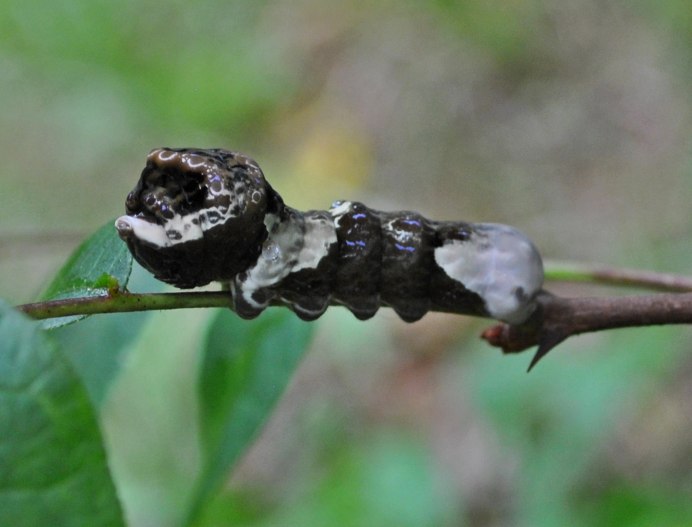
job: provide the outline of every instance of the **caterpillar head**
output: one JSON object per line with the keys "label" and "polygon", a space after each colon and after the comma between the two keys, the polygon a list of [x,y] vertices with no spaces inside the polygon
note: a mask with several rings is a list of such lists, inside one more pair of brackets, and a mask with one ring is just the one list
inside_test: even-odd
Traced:
{"label": "caterpillar head", "polygon": [[257,162],[242,154],[219,149],[176,149],[160,148],[151,151],[137,184],[126,198],[126,214],[116,220],[115,227],[137,261],[157,278],[180,288],[189,288],[204,285],[212,281],[226,281],[247,268],[257,259],[267,235],[264,219],[267,213],[275,212],[283,206],[280,198],[266,182]]}

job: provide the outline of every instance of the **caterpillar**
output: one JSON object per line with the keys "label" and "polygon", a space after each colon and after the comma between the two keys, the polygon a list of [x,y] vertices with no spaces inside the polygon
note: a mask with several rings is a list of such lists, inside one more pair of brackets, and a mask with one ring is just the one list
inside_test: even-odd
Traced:
{"label": "caterpillar", "polygon": [[543,264],[537,248],[521,231],[507,225],[430,220],[413,211],[382,212],[353,201],[335,201],[329,210],[299,211],[286,205],[280,195],[268,184],[257,162],[241,153],[221,149],[161,148],[150,151],[140,179],[126,198],[126,215],[117,218],[115,227],[136,260],[158,279],[180,288],[192,288],[214,282],[227,283],[237,315],[247,319],[257,317],[268,305],[287,305],[303,320],[315,320],[331,305],[345,305],[358,319],[370,319],[382,305],[391,307],[403,321],[414,322],[430,310],[495,318],[516,325],[526,320],[535,308],[535,298],[543,284]]}

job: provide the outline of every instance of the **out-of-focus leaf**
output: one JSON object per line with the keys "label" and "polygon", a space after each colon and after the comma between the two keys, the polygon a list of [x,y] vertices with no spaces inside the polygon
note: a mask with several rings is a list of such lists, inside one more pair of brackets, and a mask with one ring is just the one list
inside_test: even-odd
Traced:
{"label": "out-of-focus leaf", "polygon": [[[465,381],[486,418],[497,427],[497,435],[506,444],[511,445],[521,460],[522,468],[515,472],[520,525],[556,526],[564,524],[564,518],[571,514],[572,499],[576,486],[583,480],[588,469],[590,478],[598,478],[595,461],[599,448],[618,422],[615,416],[624,416],[648,394],[651,386],[666,373],[685,350],[683,342],[675,338],[678,327],[633,328],[623,332],[592,336],[591,346],[584,346],[584,339],[572,339],[562,344],[550,361],[526,375],[519,365],[528,358],[495,355],[483,350],[473,358],[473,373]],[[571,521],[571,525],[591,525],[577,514]]]}
{"label": "out-of-focus leaf", "polygon": [[235,489],[231,491],[225,490],[217,494],[214,498],[206,503],[204,508],[201,512],[200,517],[195,523],[195,527],[220,527],[224,525],[235,525],[247,527],[258,527],[267,525],[265,519],[271,515],[272,505],[264,498],[260,489],[248,491],[244,489]]}
{"label": "out-of-focus leaf", "polygon": [[[100,409],[100,416],[108,447],[109,462],[128,521],[134,526],[181,526],[202,464],[199,439],[197,386],[200,354],[202,350],[202,336],[206,329],[210,314],[206,309],[164,311],[151,313],[136,339],[127,347],[117,377],[112,383]],[[90,321],[75,326],[89,325]]]}
{"label": "out-of-focus leaf", "polygon": [[233,465],[255,437],[291,378],[310,340],[312,325],[302,322],[290,311],[277,309],[268,311],[254,321],[244,321],[229,311],[220,312],[211,324],[202,361],[200,377],[200,426],[202,439],[203,467],[191,505],[189,519],[193,520],[206,501],[217,488]]}
{"label": "out-of-focus leaf", "polygon": [[122,514],[108,468],[99,428],[86,391],[64,358],[35,322],[14,311],[6,304],[0,303],[0,432],[0,524],[14,527],[45,525],[78,526],[84,525],[123,526]]}
{"label": "out-of-focus leaf", "polygon": [[666,527],[688,526],[692,524],[692,501],[688,492],[684,489],[672,488],[664,486],[654,486],[645,482],[635,486],[630,483],[618,482],[608,489],[599,489],[599,496],[590,496],[584,502],[581,514],[590,519],[588,526],[599,527],[645,527],[649,526]]}
{"label": "out-of-focus leaf", "polygon": [[[134,313],[115,313],[103,316],[90,317],[81,323],[64,326],[52,332],[51,336],[57,341],[84,384],[95,406],[100,407],[104,400],[113,381],[119,373],[126,359],[127,354],[140,336],[142,329],[149,319],[152,312],[136,312]],[[153,292],[163,290],[163,283],[157,280],[139,265],[135,265],[129,283],[134,290]]]}
{"label": "out-of-focus leaf", "polygon": [[[132,258],[125,244],[118,237],[111,220],[80,245],[57,274],[42,296],[42,300],[49,300],[80,297],[98,296],[106,294],[109,289],[115,287],[124,288],[128,281],[132,265]],[[43,328],[56,328],[86,317],[82,315],[47,320],[43,322]]]}
{"label": "out-of-focus leaf", "polygon": [[70,298],[77,296],[98,296],[114,285],[125,286],[130,275],[132,259],[127,247],[117,235],[112,220],[98,230],[78,247],[58,273],[43,295],[42,299]]}
{"label": "out-of-focus leaf", "polygon": [[[385,431],[354,444],[331,445],[328,453],[321,457],[319,482],[286,505],[273,509],[265,505],[261,519],[253,518],[253,525],[272,526],[286,525],[305,527],[318,527],[338,525],[359,526],[434,527],[459,524],[453,520],[459,513],[459,499],[447,490],[435,475],[435,464],[424,445],[398,431]],[[245,504],[241,502],[247,496],[227,494],[225,510],[216,505],[218,517],[214,518],[206,509],[205,527],[228,525],[229,517],[241,524],[239,512]]]}

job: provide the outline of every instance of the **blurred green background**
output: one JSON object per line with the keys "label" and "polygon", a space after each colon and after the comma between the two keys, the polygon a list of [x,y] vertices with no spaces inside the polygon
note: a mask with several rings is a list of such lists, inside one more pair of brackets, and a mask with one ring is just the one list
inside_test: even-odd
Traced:
{"label": "blurred green background", "polygon": [[[336,198],[359,199],[376,208],[417,210],[432,218],[508,222],[528,232],[547,257],[690,273],[692,226],[689,204],[692,193],[692,10],[687,0],[486,0],[417,2],[386,0],[331,2],[313,0],[211,1],[0,0],[0,193],[0,295],[14,304],[33,300],[80,240],[121,212],[149,149],[160,146],[226,147],[253,155],[287,203],[300,208],[325,208]],[[337,308],[320,320],[316,341],[270,423],[204,519],[204,526],[505,526],[692,525],[692,365],[689,327],[630,330],[579,337],[563,345],[528,376],[524,372],[530,356],[502,357],[475,338],[487,322],[432,314],[408,327],[386,310],[365,324]],[[104,396],[102,417],[115,477],[131,526],[168,525],[197,466],[194,381],[197,364],[197,339],[208,313],[157,313],[146,320],[145,338],[122,357],[123,372]],[[564,294],[588,294],[592,289],[557,287]],[[143,290],[156,287],[140,274],[134,281]],[[98,343],[89,343],[82,355],[98,352]]]}

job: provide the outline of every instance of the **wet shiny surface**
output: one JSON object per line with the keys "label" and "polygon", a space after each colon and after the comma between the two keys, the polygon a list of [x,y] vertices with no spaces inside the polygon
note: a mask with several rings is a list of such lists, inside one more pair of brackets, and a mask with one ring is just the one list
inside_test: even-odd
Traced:
{"label": "wet shiny surface", "polygon": [[151,152],[136,188],[126,198],[126,215],[117,219],[116,227],[137,260],[158,278],[181,288],[194,287],[214,281],[230,283],[236,313],[245,318],[254,318],[272,303],[284,303],[306,321],[319,317],[331,303],[344,305],[362,320],[372,317],[382,305],[390,307],[404,320],[412,323],[430,310],[494,317],[515,323],[526,319],[533,310],[533,299],[542,286],[543,271],[540,256],[528,238],[515,229],[502,225],[431,221],[412,211],[388,212],[374,210],[359,202],[336,201],[329,210],[303,213],[285,205],[276,191],[267,183],[257,163],[243,154],[217,149],[160,149]]}

